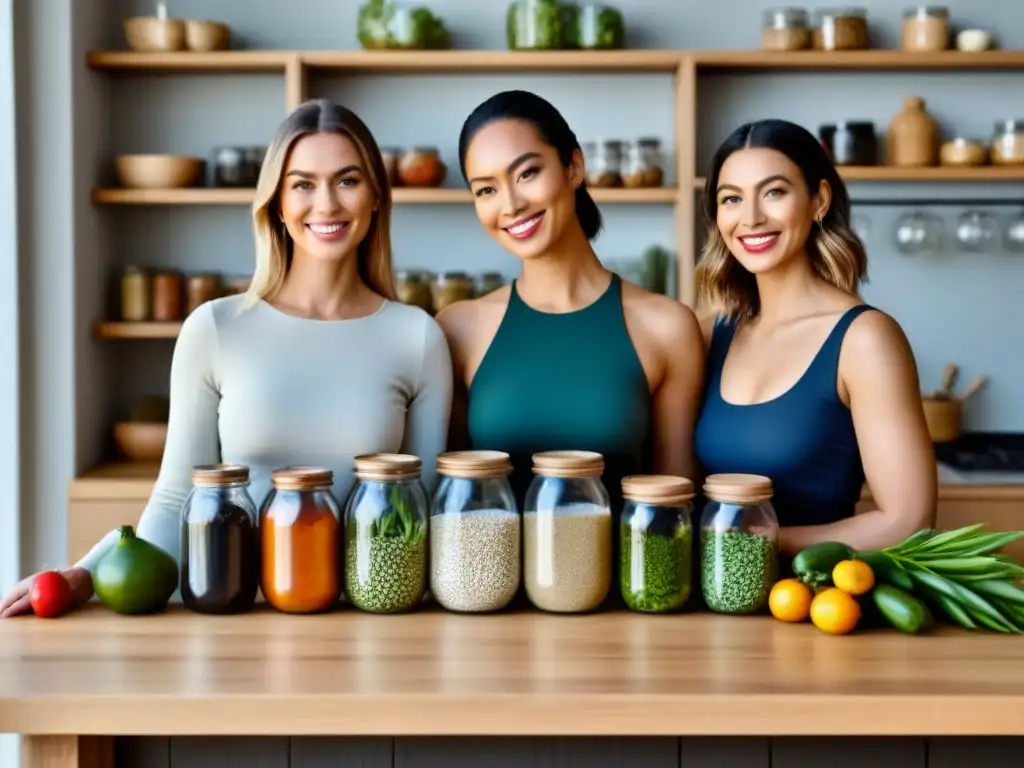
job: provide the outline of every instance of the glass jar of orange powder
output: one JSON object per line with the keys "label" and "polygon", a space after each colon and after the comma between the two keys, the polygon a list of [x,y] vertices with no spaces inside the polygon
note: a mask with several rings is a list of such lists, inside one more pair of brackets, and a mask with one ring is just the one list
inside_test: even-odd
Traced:
{"label": "glass jar of orange powder", "polygon": [[340,508],[332,493],[333,471],[318,467],[286,467],[274,471],[271,476],[272,488],[261,506],[259,527],[262,553],[261,589],[267,602],[279,611],[290,613],[312,613],[328,610],[335,605],[341,593],[341,527]]}

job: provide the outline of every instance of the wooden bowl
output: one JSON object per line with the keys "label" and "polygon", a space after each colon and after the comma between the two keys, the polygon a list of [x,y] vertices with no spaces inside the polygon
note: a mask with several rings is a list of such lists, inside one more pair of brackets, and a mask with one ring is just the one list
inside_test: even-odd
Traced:
{"label": "wooden bowl", "polygon": [[186,50],[186,24],[184,19],[161,19],[157,17],[134,17],[125,20],[123,25],[125,37],[129,47],[132,51],[143,52],[161,52]]}
{"label": "wooden bowl", "polygon": [[191,51],[202,52],[226,50],[230,48],[230,30],[228,26],[219,22],[204,20],[190,19],[185,21],[186,29],[186,48]]}
{"label": "wooden bowl", "polygon": [[157,462],[161,460],[164,450],[167,433],[167,423],[157,422],[139,422],[123,421],[114,423],[114,439],[118,449],[127,456],[130,460],[140,462]]}
{"label": "wooden bowl", "polygon": [[191,156],[151,154],[135,154],[131,155],[120,155],[115,158],[116,171],[122,186],[131,188],[177,188],[193,186],[201,176],[203,159]]}
{"label": "wooden bowl", "polygon": [[961,430],[962,414],[962,400],[955,398],[922,397],[922,401],[927,424],[932,441],[938,443],[950,442],[958,438]]}

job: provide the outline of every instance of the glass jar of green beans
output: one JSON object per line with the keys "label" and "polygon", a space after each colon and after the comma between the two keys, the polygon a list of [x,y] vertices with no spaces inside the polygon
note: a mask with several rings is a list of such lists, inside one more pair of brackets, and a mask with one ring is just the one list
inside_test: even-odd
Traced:
{"label": "glass jar of green beans", "polygon": [[700,523],[700,570],[702,594],[709,609],[722,613],[748,614],[760,611],[766,606],[770,591],[777,578],[779,522],[771,502],[773,493],[771,479],[762,476],[739,474],[719,474],[708,476],[703,487],[706,500]]}
{"label": "glass jar of green beans", "polygon": [[685,605],[691,594],[693,553],[692,518],[694,489],[692,481],[681,477],[653,475],[638,475],[625,478],[621,481],[623,505],[620,521],[620,588],[623,599],[630,609],[643,612],[662,613],[677,611]]}

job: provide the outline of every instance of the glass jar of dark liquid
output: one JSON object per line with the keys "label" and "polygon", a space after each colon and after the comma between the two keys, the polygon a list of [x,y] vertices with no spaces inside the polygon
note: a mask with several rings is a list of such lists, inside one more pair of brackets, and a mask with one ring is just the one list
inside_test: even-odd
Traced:
{"label": "glass jar of dark liquid", "polygon": [[181,593],[183,604],[192,611],[210,614],[234,614],[250,610],[255,602],[259,581],[259,559],[258,520],[256,506],[248,491],[249,468],[241,465],[208,465],[195,467],[192,473],[193,488],[183,506],[181,520]]}

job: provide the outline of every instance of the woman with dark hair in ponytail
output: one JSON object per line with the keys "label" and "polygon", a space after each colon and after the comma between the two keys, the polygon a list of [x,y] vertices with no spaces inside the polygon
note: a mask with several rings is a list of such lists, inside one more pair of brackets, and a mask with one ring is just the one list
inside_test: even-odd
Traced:
{"label": "woman with dark hair in ponytail", "polygon": [[507,451],[514,461],[513,489],[521,506],[531,479],[531,454],[546,450],[589,450],[601,453],[605,460],[604,482],[611,497],[613,513],[618,511],[622,476],[652,472],[693,477],[692,437],[703,381],[703,342],[694,312],[683,304],[621,280],[601,264],[591,243],[602,227],[601,215],[586,188],[584,161],[577,139],[560,113],[540,96],[524,91],[506,91],[489,98],[473,111],[462,128],[459,145],[461,168],[471,190],[480,224],[505,248],[522,261],[521,274],[512,284],[479,298],[450,305],[436,317],[448,337],[455,368],[455,398],[450,446]]}

